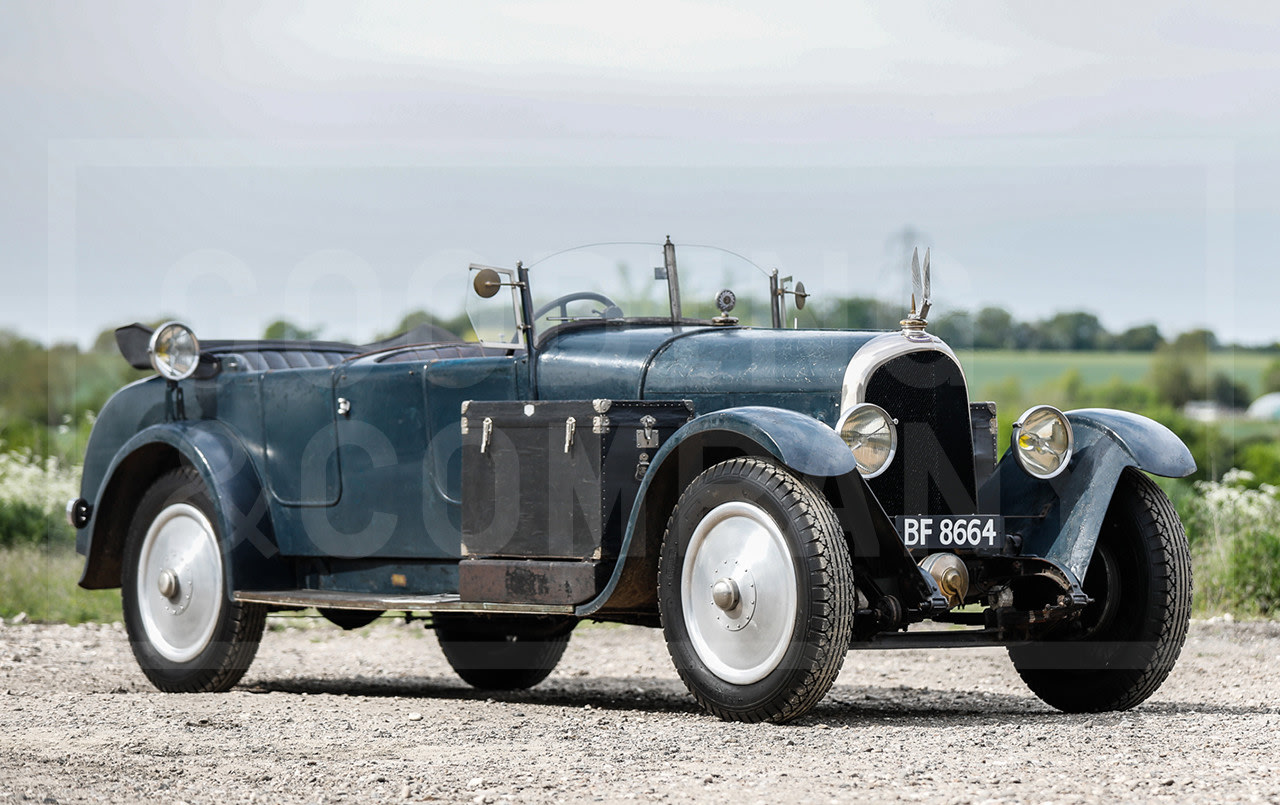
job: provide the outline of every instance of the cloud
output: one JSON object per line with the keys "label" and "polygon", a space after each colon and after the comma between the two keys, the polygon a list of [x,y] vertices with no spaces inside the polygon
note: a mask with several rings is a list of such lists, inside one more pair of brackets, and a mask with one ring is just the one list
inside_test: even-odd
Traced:
{"label": "cloud", "polygon": [[[668,0],[632,5],[557,0],[524,3],[76,4],[16,1],[0,5],[0,180],[0,267],[17,302],[0,315],[0,325],[84,340],[99,327],[155,308],[127,287],[159,282],[182,255],[222,250],[245,262],[261,287],[275,287],[309,254],[345,249],[373,263],[390,306],[406,283],[433,288],[434,253],[476,251],[502,263],[584,240],[661,235],[676,228],[730,248],[773,249],[797,269],[841,253],[878,266],[887,234],[911,222],[937,237],[935,252],[972,266],[974,300],[999,300],[1031,252],[1058,271],[1102,282],[1124,271],[1124,284],[1158,263],[1170,302],[1135,311],[1125,292],[1104,298],[1082,285],[1051,304],[1096,306],[1115,323],[1153,315],[1175,327],[1205,319],[1248,326],[1251,341],[1275,338],[1271,321],[1232,315],[1233,290],[1178,294],[1238,269],[1245,289],[1244,255],[1273,254],[1280,203],[1273,191],[1280,158],[1280,54],[1274,5],[1082,4],[1060,7],[1025,4],[695,2]],[[68,318],[45,300],[50,247],[74,253],[86,316]],[[67,140],[102,155],[121,142],[139,165],[173,165],[169,173],[90,158],[71,184],[54,182],[50,159]],[[272,314],[270,298],[255,306],[210,306],[209,317],[230,330],[251,331]],[[49,220],[75,213],[72,243]],[[1211,173],[1228,207],[1204,189]]]}

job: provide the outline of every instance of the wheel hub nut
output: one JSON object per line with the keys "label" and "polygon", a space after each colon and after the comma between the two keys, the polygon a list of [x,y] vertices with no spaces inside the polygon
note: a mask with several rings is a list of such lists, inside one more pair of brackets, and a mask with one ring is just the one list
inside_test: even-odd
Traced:
{"label": "wheel hub nut", "polygon": [[158,588],[162,596],[171,599],[175,598],[178,592],[179,584],[177,575],[170,569],[165,569],[160,572],[158,579]]}
{"label": "wheel hub nut", "polygon": [[721,578],[712,585],[712,598],[717,607],[725,611],[735,610],[740,601],[740,592],[737,584],[734,580],[727,578]]}

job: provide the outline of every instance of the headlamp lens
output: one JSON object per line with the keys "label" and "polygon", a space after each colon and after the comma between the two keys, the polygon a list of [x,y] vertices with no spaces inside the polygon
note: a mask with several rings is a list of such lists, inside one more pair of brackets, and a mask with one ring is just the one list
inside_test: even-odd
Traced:
{"label": "headlamp lens", "polygon": [[1054,477],[1064,469],[1071,459],[1073,448],[1073,435],[1070,423],[1062,412],[1051,406],[1043,405],[1034,407],[1022,414],[1013,426],[1013,452],[1020,466],[1032,476],[1045,479]]}
{"label": "headlamp lens", "polygon": [[897,448],[898,434],[893,420],[885,410],[871,403],[862,403],[846,411],[838,422],[836,430],[849,447],[860,473],[867,478],[873,478],[881,474],[891,463]]}
{"label": "headlamp lens", "polygon": [[149,353],[152,366],[164,378],[175,381],[182,380],[193,375],[199,363],[199,344],[192,330],[185,325],[177,322],[169,322],[162,325],[153,333],[149,346]]}

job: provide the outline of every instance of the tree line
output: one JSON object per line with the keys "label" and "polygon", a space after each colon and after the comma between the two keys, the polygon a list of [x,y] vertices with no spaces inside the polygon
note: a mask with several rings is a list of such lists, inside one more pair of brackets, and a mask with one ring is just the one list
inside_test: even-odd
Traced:
{"label": "tree line", "polygon": [[[957,310],[931,316],[928,330],[956,348],[969,349],[1045,351],[1110,351],[1153,352],[1169,342],[1155,323],[1137,325],[1118,332],[1109,331],[1094,314],[1084,311],[1061,312],[1043,320],[1025,321],[1016,319],[1009,311],[997,306],[988,306],[977,311]],[[833,300],[813,315],[819,326],[879,329],[893,329],[903,316],[903,305],[865,297]],[[1222,347],[1213,333],[1203,329],[1195,338],[1204,340],[1214,351]],[[1280,349],[1279,343],[1267,349]]]}

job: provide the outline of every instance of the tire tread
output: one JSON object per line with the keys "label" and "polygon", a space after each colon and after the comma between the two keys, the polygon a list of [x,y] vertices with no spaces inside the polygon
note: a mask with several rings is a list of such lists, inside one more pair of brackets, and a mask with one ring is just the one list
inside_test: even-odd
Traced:
{"label": "tire tread", "polygon": [[1019,666],[1016,652],[1011,651],[1018,672],[1034,693],[1053,707],[1068,712],[1097,712],[1127,710],[1145,701],[1162,685],[1176,663],[1186,639],[1192,605],[1192,571],[1190,553],[1184,529],[1173,505],[1157,484],[1143,473],[1128,467],[1122,475],[1111,505],[1120,501],[1133,508],[1151,563],[1149,596],[1142,622],[1140,640],[1154,642],[1156,647],[1142,667],[1109,669],[1091,672],[1088,686],[1074,684],[1075,678],[1051,670]]}
{"label": "tire tread", "polygon": [[[136,572],[136,567],[129,567],[122,582],[125,620],[129,627],[131,647],[145,675],[161,691],[179,693],[201,693],[224,692],[237,684],[247,671],[255,657],[265,626],[266,606],[227,600],[223,601],[225,621],[215,630],[214,640],[204,653],[212,663],[195,662],[185,673],[179,673],[147,654],[141,643],[145,643],[141,625],[130,625],[137,616],[129,602],[130,572]],[[127,536],[126,561],[136,566],[137,553],[150,523],[141,520],[148,512],[157,511],[174,497],[176,491],[185,489],[198,490],[191,498],[202,497],[213,507],[202,479],[193,467],[185,465],[161,475],[143,495]]]}
{"label": "tire tread", "polygon": [[[852,591],[852,562],[844,547],[843,533],[833,510],[813,483],[795,476],[767,459],[744,457],[722,462],[703,472],[692,484],[737,476],[770,489],[795,519],[803,536],[804,560],[812,578],[823,580],[812,588],[810,622],[822,622],[826,628],[816,630],[820,639],[805,643],[800,678],[792,681],[785,695],[749,711],[725,707],[702,694],[696,675],[677,661],[677,672],[688,689],[706,711],[726,721],[785,723],[806,714],[826,695],[840,672],[852,637],[854,598]],[[663,622],[674,614],[662,612],[664,600],[676,591],[663,589],[663,585],[678,584],[680,574],[667,564],[684,559],[666,548],[661,552],[658,601]],[[685,492],[672,511],[663,539],[664,547],[671,538],[672,525],[677,523],[683,506],[688,505]]]}

